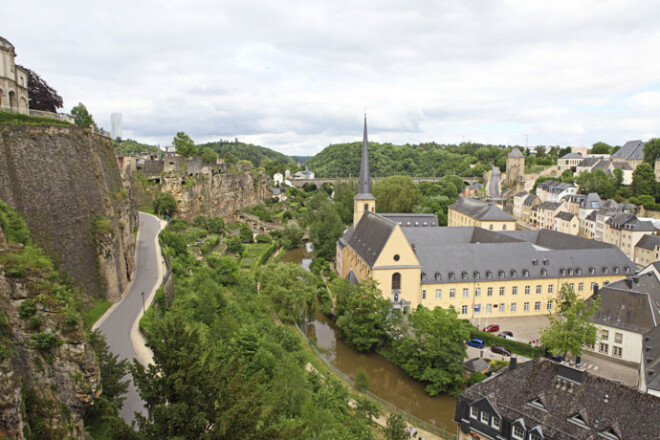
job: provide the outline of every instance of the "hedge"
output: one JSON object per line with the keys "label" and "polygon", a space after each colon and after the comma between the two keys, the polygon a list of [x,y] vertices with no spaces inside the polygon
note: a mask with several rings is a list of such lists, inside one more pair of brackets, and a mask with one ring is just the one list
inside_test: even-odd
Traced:
{"label": "hedge", "polygon": [[484,341],[485,345],[490,346],[500,346],[505,348],[514,353],[528,357],[535,358],[543,356],[544,352],[544,347],[534,347],[527,343],[499,337],[492,333],[482,331],[473,327],[470,330],[470,337],[480,339]]}

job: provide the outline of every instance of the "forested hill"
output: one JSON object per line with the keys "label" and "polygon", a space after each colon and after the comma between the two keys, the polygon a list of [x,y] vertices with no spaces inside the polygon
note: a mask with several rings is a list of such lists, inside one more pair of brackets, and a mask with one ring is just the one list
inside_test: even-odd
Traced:
{"label": "forested hill", "polygon": [[[506,157],[510,149],[500,146],[463,143],[459,146],[453,145],[442,145],[434,143],[427,143],[416,145],[401,145],[370,143],[369,148],[370,170],[373,175],[380,176],[400,175],[423,176],[440,176],[448,174],[457,174],[463,176],[481,176],[484,170],[490,170],[490,164],[494,163],[504,171],[506,164]],[[361,142],[330,145],[306,163],[309,168],[314,171],[317,177],[346,177],[350,175],[356,176],[359,172],[361,153]]]}
{"label": "forested hill", "polygon": [[264,166],[269,162],[284,165],[295,166],[295,162],[289,157],[281,153],[265,147],[241,142],[237,140],[232,141],[222,140],[197,145],[201,149],[208,147],[218,153],[219,157],[225,158],[228,153],[236,160],[249,160],[255,167]]}

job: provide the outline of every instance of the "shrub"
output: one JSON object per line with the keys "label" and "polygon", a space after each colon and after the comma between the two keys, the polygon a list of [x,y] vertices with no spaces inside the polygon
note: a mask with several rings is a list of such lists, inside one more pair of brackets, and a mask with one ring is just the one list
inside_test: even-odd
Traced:
{"label": "shrub", "polygon": [[256,235],[256,242],[259,243],[271,243],[272,241],[271,237],[269,235],[262,233]]}
{"label": "shrub", "polygon": [[28,328],[33,331],[34,331],[38,330],[41,326],[43,320],[43,316],[40,314],[34,314],[36,315],[30,317],[28,320]]}
{"label": "shrub", "polygon": [[541,347],[533,347],[526,343],[509,339],[501,338],[491,333],[482,331],[476,328],[471,326],[470,331],[470,337],[475,338],[482,339],[487,346],[501,346],[515,353],[532,358],[541,357],[544,353],[544,349]]}
{"label": "shrub", "polygon": [[39,333],[39,334],[32,336],[32,347],[38,349],[42,351],[47,351],[58,346],[62,345],[61,339],[57,336],[53,334],[49,333]]}
{"label": "shrub", "polygon": [[358,369],[356,375],[355,383],[357,388],[363,390],[368,390],[369,388],[369,379],[367,374],[365,370],[361,369]]}
{"label": "shrub", "polygon": [[25,299],[21,304],[19,308],[19,317],[23,319],[29,318],[35,315],[37,311],[36,305],[34,301],[29,299]]}

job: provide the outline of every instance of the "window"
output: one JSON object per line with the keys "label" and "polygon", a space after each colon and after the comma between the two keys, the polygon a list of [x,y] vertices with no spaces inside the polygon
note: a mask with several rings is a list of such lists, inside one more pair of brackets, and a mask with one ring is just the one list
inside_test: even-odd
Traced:
{"label": "window", "polygon": [[480,279],[480,272],[476,271],[474,271],[473,274],[474,279]]}
{"label": "window", "polygon": [[503,303],[501,303],[499,309],[501,313],[505,312],[505,304]]}
{"label": "window", "polygon": [[536,311],[540,311],[541,309],[541,303],[542,302],[539,301],[535,302],[534,310]]}
{"label": "window", "polygon": [[591,282],[591,286],[590,286],[592,293],[595,289],[595,287],[596,283],[595,282]]}
{"label": "window", "polygon": [[450,272],[449,271],[448,276],[450,280],[454,280],[455,278],[455,276],[454,272]]}
{"label": "window", "polygon": [[507,225],[505,224],[503,224],[503,229],[501,230],[506,230],[507,229]]}
{"label": "window", "polygon": [[464,270],[461,274],[462,279],[465,280],[468,278],[468,273],[465,271]]}
{"label": "window", "polygon": [[435,280],[438,281],[442,280],[442,278],[441,273],[437,272],[435,274]]}
{"label": "window", "polygon": [[462,292],[463,298],[468,298],[469,294],[469,289],[467,288],[463,288],[463,294]]}
{"label": "window", "polygon": [[619,358],[623,357],[622,356],[622,347],[617,346],[613,346],[612,351],[612,356]]}
{"label": "window", "polygon": [[504,278],[505,276],[505,272],[502,270],[501,269],[498,273],[498,275],[500,278]]}
{"label": "window", "polygon": [[470,407],[470,417],[476,419],[477,417],[479,412],[477,408],[475,407]]}
{"label": "window", "polygon": [[515,439],[519,440],[523,440],[524,436],[524,429],[521,427],[517,425],[513,427],[512,433],[512,437]]}
{"label": "window", "polygon": [[530,293],[530,286],[528,285],[526,286],[525,287],[525,295],[529,295]]}
{"label": "window", "polygon": [[422,300],[425,300],[426,298],[426,290],[422,290]]}
{"label": "window", "polygon": [[421,275],[421,279],[422,281],[426,281],[427,277],[425,272],[422,272]]}
{"label": "window", "polygon": [[574,283],[569,283],[569,286],[571,290],[574,290]]}
{"label": "window", "polygon": [[467,305],[463,305],[461,308],[461,314],[466,315],[467,315],[468,311],[468,307]]}
{"label": "window", "polygon": [[497,417],[494,416],[492,417],[491,426],[494,428],[499,430],[500,429],[501,419]]}
{"label": "window", "polygon": [[517,286],[513,286],[512,289],[512,295],[515,295],[513,296],[517,295]]}
{"label": "window", "polygon": [[397,272],[392,275],[391,285],[393,290],[400,290],[401,288],[401,277],[400,273]]}
{"label": "window", "polygon": [[393,258],[395,262],[396,261],[399,261],[400,257],[399,254],[395,254]]}
{"label": "window", "polygon": [[511,270],[510,273],[511,277],[514,278],[517,276],[517,271],[515,270]]}
{"label": "window", "polygon": [[524,302],[524,311],[527,312],[530,310],[530,303],[528,302]]}
{"label": "window", "polygon": [[600,333],[600,339],[603,340],[608,340],[609,338],[609,331],[604,329],[602,329]]}
{"label": "window", "polygon": [[544,440],[541,437],[536,434],[530,434],[529,439],[530,440]]}
{"label": "window", "polygon": [[455,298],[455,289],[450,289],[450,298]]}
{"label": "window", "polygon": [[510,311],[512,312],[516,312],[517,308],[517,303],[511,303],[510,306]]}
{"label": "window", "polygon": [[541,275],[543,276],[547,276],[547,271],[545,268],[541,270]]}
{"label": "window", "polygon": [[487,290],[487,296],[493,296],[493,289],[492,287],[488,287]]}
{"label": "window", "polygon": [[492,279],[493,277],[493,275],[491,271],[486,271],[486,278],[488,279]]}
{"label": "window", "polygon": [[622,333],[617,333],[619,332],[615,333],[614,342],[620,344],[622,343],[623,335]]}
{"label": "window", "polygon": [[475,297],[479,297],[481,292],[481,289],[479,288],[475,288]]}
{"label": "window", "polygon": [[441,299],[441,289],[436,289],[436,299]]}
{"label": "window", "polygon": [[499,294],[500,296],[504,296],[505,294],[505,287],[500,287],[499,290]]}
{"label": "window", "polygon": [[483,411],[481,413],[481,418],[480,418],[482,423],[489,424],[490,420],[490,418],[489,414]]}
{"label": "window", "polygon": [[490,304],[488,304],[486,308],[486,314],[488,314],[492,313],[492,305]]}
{"label": "window", "polygon": [[522,272],[522,276],[525,277],[529,277],[529,271],[527,269],[523,269]]}
{"label": "window", "polygon": [[609,348],[608,344],[604,343],[600,343],[599,346],[599,352],[604,354],[608,354],[609,350]]}
{"label": "window", "polygon": [[584,283],[582,282],[581,281],[578,285],[578,291],[581,292],[584,290]]}
{"label": "window", "polygon": [[537,285],[536,288],[536,292],[537,294],[541,294],[542,290],[542,286],[541,285]]}
{"label": "window", "polygon": [[552,285],[548,285],[548,294],[552,294],[554,290],[554,286]]}
{"label": "window", "polygon": [[552,311],[553,305],[553,301],[548,301],[547,304],[547,311]]}

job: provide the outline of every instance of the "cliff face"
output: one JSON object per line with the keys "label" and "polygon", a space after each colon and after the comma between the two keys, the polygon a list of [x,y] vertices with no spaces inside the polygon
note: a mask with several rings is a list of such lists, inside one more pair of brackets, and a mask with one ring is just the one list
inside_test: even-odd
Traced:
{"label": "cliff face", "polygon": [[138,224],[137,210],[131,194],[132,188],[129,181],[122,181],[111,141],[79,127],[26,127],[0,126],[0,198],[25,218],[35,240],[69,277],[94,297],[104,297],[111,301],[117,301],[133,276],[135,248],[134,231]]}
{"label": "cliff face", "polygon": [[22,439],[29,438],[70,438],[83,439],[83,416],[87,409],[101,393],[99,369],[93,352],[84,340],[80,320],[71,320],[64,297],[73,293],[55,281],[53,273],[40,267],[25,266],[25,262],[34,257],[34,249],[24,253],[22,244],[8,244],[0,226],[0,438]]}

